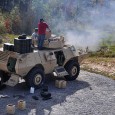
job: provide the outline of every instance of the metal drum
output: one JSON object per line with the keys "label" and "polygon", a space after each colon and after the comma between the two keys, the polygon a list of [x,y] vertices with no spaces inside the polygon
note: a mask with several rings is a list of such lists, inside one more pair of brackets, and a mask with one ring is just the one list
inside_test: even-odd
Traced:
{"label": "metal drum", "polygon": [[21,54],[28,53],[32,52],[31,46],[32,40],[31,38],[21,39],[15,38],[14,41],[14,51],[20,53]]}
{"label": "metal drum", "polygon": [[14,51],[14,45],[9,43],[4,43],[3,50],[4,51]]}

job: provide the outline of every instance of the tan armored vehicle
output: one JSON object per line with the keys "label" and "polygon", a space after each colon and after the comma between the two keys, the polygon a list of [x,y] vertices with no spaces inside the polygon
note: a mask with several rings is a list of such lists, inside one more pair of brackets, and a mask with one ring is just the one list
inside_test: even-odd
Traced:
{"label": "tan armored vehicle", "polygon": [[19,83],[19,79],[25,79],[29,87],[33,87],[37,88],[41,86],[44,82],[45,77],[46,75],[54,72],[56,75],[56,77],[65,77],[66,80],[74,80],[78,77],[80,70],[80,66],[79,64],[83,58],[85,54],[82,55],[77,52],[74,47],[74,46],[64,44],[64,37],[60,36],[60,37],[53,36],[46,40],[45,39],[44,48],[43,50],[39,50],[35,49],[32,50],[31,45],[31,39],[29,38],[15,38],[14,40],[14,44],[5,43],[3,49],[3,51],[0,51],[0,83],[2,84],[6,84],[10,86],[14,86]]}

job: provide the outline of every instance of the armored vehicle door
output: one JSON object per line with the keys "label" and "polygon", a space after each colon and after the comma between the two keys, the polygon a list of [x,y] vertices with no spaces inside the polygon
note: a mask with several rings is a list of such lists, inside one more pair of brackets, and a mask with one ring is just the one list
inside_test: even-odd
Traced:
{"label": "armored vehicle door", "polygon": [[39,53],[41,60],[41,64],[43,65],[45,72],[45,74],[48,74],[53,72],[55,66],[56,67],[57,66],[57,62],[54,52],[52,50],[49,50],[45,51],[39,51]]}

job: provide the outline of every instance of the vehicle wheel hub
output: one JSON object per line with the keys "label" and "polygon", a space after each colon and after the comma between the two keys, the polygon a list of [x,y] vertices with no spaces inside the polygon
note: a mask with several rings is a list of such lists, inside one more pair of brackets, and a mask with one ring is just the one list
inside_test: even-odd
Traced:
{"label": "vehicle wheel hub", "polygon": [[39,85],[40,84],[42,80],[42,76],[39,74],[37,74],[35,78],[35,85]]}
{"label": "vehicle wheel hub", "polygon": [[77,67],[75,66],[74,65],[71,71],[71,75],[74,76],[77,74]]}

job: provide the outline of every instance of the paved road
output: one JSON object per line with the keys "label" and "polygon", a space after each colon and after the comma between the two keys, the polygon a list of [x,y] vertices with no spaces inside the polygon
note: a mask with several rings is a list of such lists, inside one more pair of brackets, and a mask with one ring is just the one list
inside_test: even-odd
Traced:
{"label": "paved road", "polygon": [[[32,99],[32,94],[29,94],[29,90],[25,87],[25,84],[20,84],[15,87],[8,87],[0,92],[0,94],[10,95],[10,98],[1,98],[0,101],[0,115],[6,115],[6,113],[5,108],[7,104],[12,103],[16,105],[17,105],[18,98],[14,98],[13,95],[16,94],[21,94],[25,96],[23,99],[26,100],[27,104],[27,106],[26,110],[22,111],[16,109],[16,115],[115,115],[115,81],[103,76],[96,74],[83,71],[82,70],[77,80],[76,81],[72,81],[67,83],[67,88],[65,89],[59,89],[54,86],[55,82],[54,83],[54,79],[48,77],[46,81],[46,85],[47,83],[49,87],[49,92],[53,93],[52,94],[52,99],[45,101],[40,97],[40,89],[36,90],[34,95],[38,96],[39,98],[39,100],[35,101],[37,100]],[[37,112],[36,113],[36,114],[33,113]]]}

